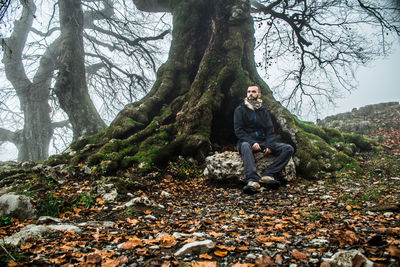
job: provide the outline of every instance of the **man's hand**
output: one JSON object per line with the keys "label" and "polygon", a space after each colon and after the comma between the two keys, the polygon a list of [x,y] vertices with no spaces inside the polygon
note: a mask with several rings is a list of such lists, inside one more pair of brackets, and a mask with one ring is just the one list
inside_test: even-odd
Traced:
{"label": "man's hand", "polygon": [[266,155],[271,153],[273,151],[269,148],[267,148],[263,150],[264,154]]}
{"label": "man's hand", "polygon": [[254,143],[252,146],[252,149],[255,151],[260,151],[261,149],[260,145],[258,143]]}

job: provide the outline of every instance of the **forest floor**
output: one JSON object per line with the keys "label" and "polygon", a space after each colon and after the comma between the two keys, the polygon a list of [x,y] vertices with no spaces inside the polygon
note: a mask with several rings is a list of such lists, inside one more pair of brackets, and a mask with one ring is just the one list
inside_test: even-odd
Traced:
{"label": "forest floor", "polygon": [[[297,179],[276,190],[268,190],[252,195],[243,194],[241,184],[218,184],[201,175],[201,170],[186,162],[180,161],[170,164],[166,171],[139,177],[134,170],[128,170],[123,176],[136,182],[120,191],[117,200],[107,204],[94,190],[101,181],[78,175],[69,177],[61,184],[44,177],[21,184],[20,193],[31,196],[40,213],[58,217],[63,223],[74,224],[82,229],[81,233],[64,231],[60,237],[28,241],[19,247],[2,244],[0,251],[0,263],[12,266],[138,266],[326,266],[324,261],[340,251],[358,250],[377,266],[400,266],[400,150],[399,129],[375,131],[374,136],[386,136],[382,144],[384,150],[378,153],[366,153],[355,155],[361,163],[361,168],[350,165],[334,175],[327,175],[317,180]],[[28,224],[36,224],[36,220],[19,221],[12,218],[1,218],[0,239],[19,231]],[[179,256],[174,254],[187,243],[210,239],[216,246],[208,250],[195,251]],[[150,200],[145,204],[138,204],[128,207],[122,206],[128,201],[137,197]]]}

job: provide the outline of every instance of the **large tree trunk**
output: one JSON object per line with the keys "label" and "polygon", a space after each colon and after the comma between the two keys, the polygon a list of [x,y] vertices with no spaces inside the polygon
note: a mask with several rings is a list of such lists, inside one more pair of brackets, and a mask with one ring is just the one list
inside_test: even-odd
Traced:
{"label": "large tree trunk", "polygon": [[[173,38],[168,61],[159,69],[156,83],[150,93],[139,102],[128,105],[117,117],[105,133],[76,142],[71,148],[80,151],[74,158],[75,162],[87,161],[88,165],[95,165],[100,174],[137,164],[142,169],[150,168],[154,165],[162,165],[179,155],[194,157],[201,162],[211,150],[219,150],[221,146],[235,144],[236,140],[233,130],[233,111],[246,95],[248,85],[257,84],[261,86],[264,97],[264,103],[271,112],[277,135],[285,142],[297,147],[296,162],[298,171],[307,176],[313,176],[320,170],[340,167],[342,163],[349,160],[347,156],[336,151],[317,135],[328,136],[325,132],[299,121],[274,99],[270,90],[257,73],[254,60],[254,29],[248,1],[232,0],[215,1],[211,0],[159,1],[144,1],[136,0],[137,6],[148,11],[170,10],[173,14]],[[325,159],[336,157],[327,165]],[[92,145],[82,149],[88,143]],[[317,133],[312,134],[305,131]]]}
{"label": "large tree trunk", "polygon": [[54,63],[51,59],[51,55],[52,49],[48,49],[41,60],[39,68],[32,82],[28,78],[25,72],[22,60],[22,54],[33,19],[36,8],[32,1],[22,1],[23,10],[21,15],[21,19],[15,22],[13,33],[9,38],[3,40],[3,49],[4,53],[2,62],[4,63],[6,76],[16,90],[24,116],[24,130],[13,133],[13,138],[9,139],[18,147],[18,161],[35,160],[42,160],[48,158],[48,153],[49,143],[53,133],[53,129],[51,124],[49,104],[48,104],[50,84]]}
{"label": "large tree trunk", "polygon": [[59,0],[59,11],[61,35],[61,47],[59,72],[55,87],[55,92],[59,100],[61,108],[68,114],[69,120],[72,125],[74,138],[75,139],[81,136],[97,133],[100,130],[105,128],[105,124],[98,113],[89,96],[85,77],[84,54],[83,39],[82,35],[83,27],[83,12],[80,0]]}

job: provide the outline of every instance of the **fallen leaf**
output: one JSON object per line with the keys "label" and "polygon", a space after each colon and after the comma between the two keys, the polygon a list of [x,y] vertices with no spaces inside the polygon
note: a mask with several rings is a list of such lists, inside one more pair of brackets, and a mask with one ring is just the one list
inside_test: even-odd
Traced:
{"label": "fallen leaf", "polygon": [[100,254],[95,253],[93,254],[88,254],[86,259],[86,263],[92,264],[96,264],[101,262],[101,258],[102,259]]}
{"label": "fallen leaf", "polygon": [[388,247],[387,250],[389,252],[390,256],[395,257],[396,257],[400,258],[400,248],[396,246],[394,246],[392,245]]}
{"label": "fallen leaf", "polygon": [[199,255],[200,260],[201,259],[205,259],[209,260],[212,259],[212,256],[206,253],[204,254]]}
{"label": "fallen leaf", "polygon": [[255,265],[256,264],[242,263],[237,263],[231,266],[234,267],[254,267]]}
{"label": "fallen leaf", "polygon": [[195,262],[190,266],[195,267],[215,267],[217,266],[217,262],[205,261],[201,262]]}
{"label": "fallen leaf", "polygon": [[262,267],[273,266],[274,264],[274,262],[270,256],[266,255],[264,255],[260,256],[260,257],[256,259],[255,264],[258,267]]}
{"label": "fallen leaf", "polygon": [[143,246],[143,244],[141,240],[139,238],[135,237],[131,239],[130,239],[124,243],[119,247],[122,249],[126,249],[126,250],[135,248],[135,247],[139,246]]}
{"label": "fallen leaf", "polygon": [[54,264],[59,265],[64,262],[66,261],[66,259],[61,257],[57,258],[50,259],[50,262]]}
{"label": "fallen leaf", "polygon": [[213,252],[215,253],[214,254],[217,256],[221,257],[225,257],[227,255],[228,251],[224,250],[217,250]]}
{"label": "fallen leaf", "polygon": [[337,231],[337,233],[336,238],[340,245],[353,245],[358,243],[359,242],[359,238],[357,236],[355,232],[348,230],[344,231]]}
{"label": "fallen leaf", "polygon": [[278,253],[275,257],[275,263],[279,265],[282,265],[283,261],[283,257],[279,254]]}
{"label": "fallen leaf", "polygon": [[214,237],[219,237],[223,236],[223,233],[219,233],[212,231],[214,232],[210,232],[210,235]]}
{"label": "fallen leaf", "polygon": [[237,250],[242,251],[248,251],[249,250],[248,247],[244,246],[241,246],[237,247]]}
{"label": "fallen leaf", "polygon": [[235,247],[231,247],[223,245],[218,245],[217,247],[222,250],[233,251],[237,248]]}
{"label": "fallen leaf", "polygon": [[307,254],[301,252],[295,249],[292,252],[292,256],[297,260],[304,260],[308,259],[308,258]]}
{"label": "fallen leaf", "polygon": [[132,219],[128,218],[125,220],[133,226],[138,225],[136,224],[140,221],[136,219]]}
{"label": "fallen leaf", "polygon": [[96,198],[96,202],[101,205],[105,204],[104,203],[104,201],[100,198]]}

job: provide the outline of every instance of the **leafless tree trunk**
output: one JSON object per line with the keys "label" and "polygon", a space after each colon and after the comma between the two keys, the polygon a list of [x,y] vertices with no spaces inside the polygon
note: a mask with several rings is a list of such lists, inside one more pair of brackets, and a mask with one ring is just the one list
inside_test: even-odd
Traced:
{"label": "leafless tree trunk", "polygon": [[52,50],[50,48],[40,61],[40,66],[32,82],[28,79],[22,61],[22,55],[28,34],[32,25],[33,17],[36,8],[33,1],[22,1],[23,11],[20,19],[14,23],[14,30],[10,38],[4,39],[2,43],[4,52],[2,61],[5,66],[5,72],[8,79],[13,85],[17,93],[24,116],[24,126],[23,130],[12,133],[11,131],[2,130],[3,135],[0,134],[0,138],[13,142],[17,147],[19,151],[18,160],[22,161],[30,159],[35,160],[39,160],[47,158],[49,144],[53,131],[50,118],[50,111],[48,103],[50,83],[54,66],[53,55],[51,55]]}
{"label": "leafless tree trunk", "polygon": [[59,61],[59,71],[55,87],[55,92],[59,100],[62,109],[68,114],[69,120],[73,128],[74,139],[84,135],[94,134],[106,126],[98,113],[89,96],[86,81],[84,59],[84,52],[82,32],[83,32],[83,12],[80,0],[59,0],[59,11],[61,34],[61,51]]}

